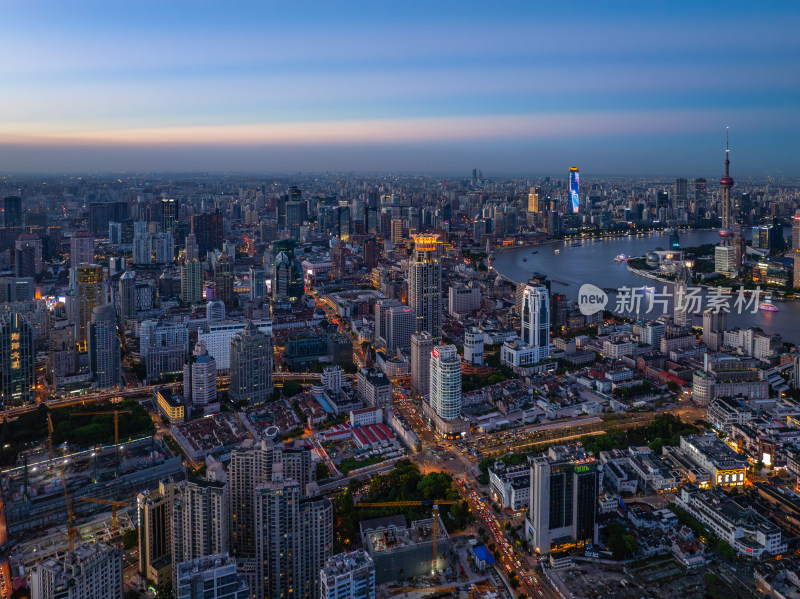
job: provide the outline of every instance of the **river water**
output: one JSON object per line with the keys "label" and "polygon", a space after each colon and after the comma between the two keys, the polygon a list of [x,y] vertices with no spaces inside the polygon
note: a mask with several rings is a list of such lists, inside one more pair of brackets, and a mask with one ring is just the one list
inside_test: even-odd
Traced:
{"label": "river water", "polygon": [[[570,300],[577,300],[578,290],[583,283],[590,283],[600,288],[618,289],[622,287],[637,289],[645,286],[654,287],[660,293],[665,283],[644,278],[628,271],[625,262],[614,262],[615,257],[621,254],[628,256],[641,256],[658,247],[666,250],[669,246],[669,235],[657,231],[633,236],[598,239],[583,239],[580,246],[572,246],[573,241],[569,240],[528,248],[506,249],[494,255],[492,265],[497,272],[516,282],[526,281],[535,271],[544,274],[552,281],[552,291],[564,293]],[[800,345],[800,302],[790,301],[785,302],[773,301],[779,312],[758,311],[753,315],[750,309],[740,315],[734,308],[735,294],[727,320],[729,327],[758,327],[768,332],[781,334],[786,341]],[[708,243],[716,243],[720,240],[716,231],[681,231],[680,241],[681,247],[694,247]],[[654,319],[662,313],[661,306],[656,306],[652,312],[643,316]],[[614,310],[615,300],[613,294],[607,307]],[[697,327],[703,323],[699,316],[694,316],[694,323]]]}

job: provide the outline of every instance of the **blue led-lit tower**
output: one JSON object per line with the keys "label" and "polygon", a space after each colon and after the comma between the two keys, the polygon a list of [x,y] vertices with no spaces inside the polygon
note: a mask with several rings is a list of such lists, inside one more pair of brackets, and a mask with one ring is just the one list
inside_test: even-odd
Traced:
{"label": "blue led-lit tower", "polygon": [[579,171],[578,167],[569,167],[569,185],[570,209],[572,213],[578,213],[580,208],[579,183]]}

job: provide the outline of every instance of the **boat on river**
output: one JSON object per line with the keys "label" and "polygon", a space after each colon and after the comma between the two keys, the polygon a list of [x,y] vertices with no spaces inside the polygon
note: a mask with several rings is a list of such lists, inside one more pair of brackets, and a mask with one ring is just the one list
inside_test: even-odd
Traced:
{"label": "boat on river", "polygon": [[757,308],[762,311],[774,312],[778,312],[780,310],[771,302],[771,296],[766,296],[763,302]]}

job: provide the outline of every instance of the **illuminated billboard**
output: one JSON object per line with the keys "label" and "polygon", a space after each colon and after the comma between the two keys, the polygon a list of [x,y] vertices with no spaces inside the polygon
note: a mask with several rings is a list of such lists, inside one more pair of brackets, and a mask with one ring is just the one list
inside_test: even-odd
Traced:
{"label": "illuminated billboard", "polygon": [[569,191],[571,212],[578,213],[580,208],[579,193],[579,171],[578,167],[569,167]]}

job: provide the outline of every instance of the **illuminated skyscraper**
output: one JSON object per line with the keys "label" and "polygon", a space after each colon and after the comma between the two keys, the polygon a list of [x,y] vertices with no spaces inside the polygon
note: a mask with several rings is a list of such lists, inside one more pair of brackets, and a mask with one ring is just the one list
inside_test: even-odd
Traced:
{"label": "illuminated skyscraper", "polygon": [[579,173],[579,167],[569,167],[569,183],[570,205],[570,209],[572,213],[578,213],[580,208]]}
{"label": "illuminated skyscraper", "polygon": [[0,317],[0,392],[2,392],[2,405],[4,409],[14,405],[19,405],[35,401],[34,382],[34,362],[33,329],[26,319],[20,314],[15,312]]}
{"label": "illuminated skyscraper", "polygon": [[76,328],[76,337],[80,351],[85,351],[87,347],[88,327],[94,308],[105,303],[104,277],[102,266],[91,264],[75,267],[72,274],[73,286],[71,299],[72,318]]}
{"label": "illuminated skyscraper", "polygon": [[539,194],[536,188],[531,187],[528,197],[528,206],[527,208],[528,212],[536,213],[539,212]]}
{"label": "illuminated skyscraper", "polygon": [[416,316],[416,325],[415,332],[427,331],[431,334],[434,344],[438,344],[441,340],[441,266],[437,252],[439,238],[438,234],[420,234],[412,236],[415,242],[414,252],[408,264],[408,305]]}

